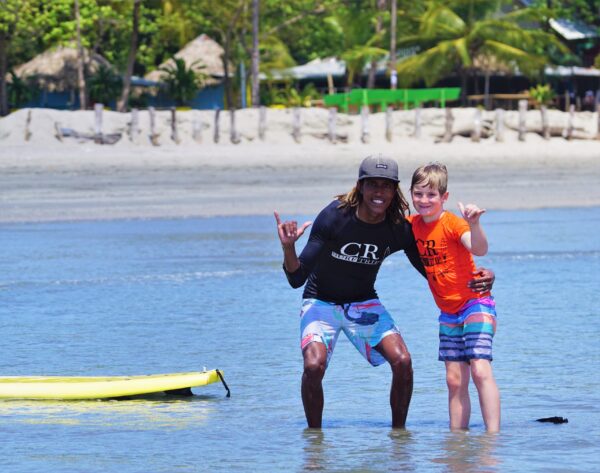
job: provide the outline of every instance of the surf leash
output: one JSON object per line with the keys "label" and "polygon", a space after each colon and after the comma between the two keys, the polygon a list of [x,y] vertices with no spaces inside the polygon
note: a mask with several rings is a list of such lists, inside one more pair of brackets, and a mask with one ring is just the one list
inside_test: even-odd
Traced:
{"label": "surf leash", "polygon": [[224,378],[220,370],[216,369],[216,372],[221,381],[227,392],[226,398],[227,397],[229,398],[231,394],[228,386],[224,379]]}

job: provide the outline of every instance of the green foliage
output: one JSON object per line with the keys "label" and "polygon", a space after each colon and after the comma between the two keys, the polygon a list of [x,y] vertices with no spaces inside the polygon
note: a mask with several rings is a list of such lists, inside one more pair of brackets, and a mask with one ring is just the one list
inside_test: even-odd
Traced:
{"label": "green foliage", "polygon": [[34,98],[34,88],[29,81],[22,80],[11,71],[10,73],[11,77],[11,81],[8,85],[8,103],[10,108],[17,108],[22,106]]}
{"label": "green foliage", "polygon": [[205,68],[196,62],[188,67],[183,59],[173,57],[173,63],[158,69],[165,73],[164,82],[166,86],[168,94],[175,100],[177,106],[187,105],[194,97],[207,76],[198,70]]}
{"label": "green foliage", "polygon": [[419,46],[421,52],[403,61],[398,65],[399,84],[408,86],[422,79],[429,87],[445,76],[454,73],[462,77],[464,82],[469,74],[484,67],[477,63],[487,64],[490,69],[497,68],[512,70],[518,69],[523,73],[531,77],[538,76],[549,61],[545,52],[551,47],[561,51],[567,50],[554,36],[539,29],[525,28],[523,22],[538,18],[538,12],[528,9],[518,9],[504,14],[499,8],[501,2],[484,0],[449,0],[429,2],[427,10],[418,18],[418,32],[399,41],[399,46]]}
{"label": "green foliage", "polygon": [[535,102],[538,107],[544,105],[550,105],[553,101],[555,99],[556,95],[549,84],[541,85],[543,84],[539,84],[529,89],[529,94]]}
{"label": "green foliage", "polygon": [[101,103],[107,105],[116,100],[121,93],[123,86],[121,77],[115,73],[113,69],[102,64],[97,71],[88,79],[87,83],[90,100],[94,103]]}
{"label": "green foliage", "polygon": [[550,14],[555,18],[577,19],[591,25],[594,25],[600,27],[600,0],[553,0],[551,3],[546,0],[536,0],[533,5],[544,7],[548,4],[551,4]]}
{"label": "green foliage", "polygon": [[261,97],[261,102],[268,106],[297,107],[310,107],[313,101],[318,99],[322,96],[317,91],[314,84],[308,84],[299,92],[293,85],[291,81],[287,81],[282,85],[284,86],[271,84]]}

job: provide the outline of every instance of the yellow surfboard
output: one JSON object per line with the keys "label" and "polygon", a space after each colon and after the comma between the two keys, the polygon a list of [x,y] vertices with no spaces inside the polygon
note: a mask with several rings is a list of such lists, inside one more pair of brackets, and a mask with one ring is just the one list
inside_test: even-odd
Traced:
{"label": "yellow surfboard", "polygon": [[48,376],[0,377],[0,399],[40,399],[73,400],[115,398],[165,392],[172,392],[176,394],[186,393],[190,388],[202,386],[221,381],[227,391],[227,397],[231,395],[220,370],[216,369],[207,371],[133,376],[72,377]]}

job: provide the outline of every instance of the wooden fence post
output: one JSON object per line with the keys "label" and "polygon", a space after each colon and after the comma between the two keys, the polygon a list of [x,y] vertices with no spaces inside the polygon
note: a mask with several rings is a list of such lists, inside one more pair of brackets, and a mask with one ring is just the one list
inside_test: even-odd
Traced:
{"label": "wooden fence post", "polygon": [[567,127],[565,131],[564,136],[567,140],[571,140],[573,138],[574,126],[575,105],[572,103],[569,107],[568,122]]}
{"label": "wooden fence post", "polygon": [[292,118],[293,122],[292,127],[292,135],[296,143],[300,143],[301,139],[301,109],[298,107],[294,107],[292,111]]}
{"label": "wooden fence post", "polygon": [[385,135],[386,139],[388,142],[392,142],[393,132],[393,108],[389,105],[386,110],[385,123]]}
{"label": "wooden fence post", "polygon": [[239,144],[240,142],[241,141],[236,129],[235,112],[235,108],[231,108],[233,109],[230,109],[230,139],[231,143],[235,144]]}
{"label": "wooden fence post", "polygon": [[422,121],[421,117],[422,113],[422,109],[420,106],[415,109],[415,112],[414,134],[413,136],[418,139],[421,137],[422,131]]}
{"label": "wooden fence post", "polygon": [[546,106],[541,104],[540,109],[541,115],[541,119],[542,135],[545,140],[547,140],[550,138],[550,134],[548,118],[548,111]]}
{"label": "wooden fence post", "polygon": [[32,134],[30,130],[31,119],[32,117],[32,113],[31,109],[29,109],[27,115],[25,126],[25,130],[24,137],[25,141],[29,141],[30,139]]}
{"label": "wooden fence post", "polygon": [[482,114],[481,109],[477,108],[476,108],[474,116],[474,120],[473,129],[471,133],[471,140],[474,142],[480,142],[481,137],[482,119]]}
{"label": "wooden fence post", "polygon": [[264,141],[266,133],[266,119],[267,109],[264,105],[259,108],[259,121],[258,127],[259,140]]}
{"label": "wooden fence post", "polygon": [[202,143],[202,131],[203,123],[199,112],[194,112],[192,120],[192,134],[193,140],[197,143]]}
{"label": "wooden fence post", "polygon": [[596,107],[598,123],[597,121],[597,132],[596,139],[599,140],[600,140],[600,103],[597,103]]}
{"label": "wooden fence post", "polygon": [[219,130],[219,124],[220,110],[218,107],[216,110],[215,108],[214,123],[213,142],[218,144],[219,140],[219,135],[220,131]]}
{"label": "wooden fence post", "polygon": [[94,142],[98,144],[102,144],[102,134],[103,104],[97,103],[94,106],[95,120],[95,124],[94,131],[95,129],[94,138]]}
{"label": "wooden fence post", "polygon": [[499,142],[503,142],[504,140],[504,110],[500,108],[496,108],[496,141]]}
{"label": "wooden fence post", "polygon": [[336,125],[337,109],[338,108],[334,107],[329,108],[328,127],[328,137],[330,142],[334,144],[336,143]]}
{"label": "wooden fence post", "polygon": [[176,144],[180,144],[180,139],[178,135],[178,131],[176,115],[176,109],[175,107],[171,107],[171,138]]}
{"label": "wooden fence post", "polygon": [[442,139],[443,142],[451,142],[453,138],[453,134],[452,130],[454,121],[454,119],[451,108],[449,107],[445,109],[445,131],[444,135]]}
{"label": "wooden fence post", "polygon": [[132,108],[131,113],[131,120],[128,131],[129,137],[130,142],[136,143],[137,145],[139,133],[139,112],[137,108]]}
{"label": "wooden fence post", "polygon": [[149,139],[153,146],[159,146],[158,137],[160,136],[156,133],[155,128],[155,108],[153,107],[148,107],[148,110],[150,118],[150,132]]}
{"label": "wooden fence post", "polygon": [[368,143],[370,140],[368,128],[369,108],[367,105],[363,105],[361,109],[361,141],[364,143]]}
{"label": "wooden fence post", "polygon": [[518,103],[519,116],[518,133],[518,141],[525,141],[526,131],[526,124],[527,104],[527,100],[521,99]]}

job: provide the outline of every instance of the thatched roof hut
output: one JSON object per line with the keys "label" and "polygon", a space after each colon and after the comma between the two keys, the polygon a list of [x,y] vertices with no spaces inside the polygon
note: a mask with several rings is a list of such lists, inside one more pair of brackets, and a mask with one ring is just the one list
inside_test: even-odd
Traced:
{"label": "thatched roof hut", "polygon": [[[60,46],[46,50],[26,63],[17,66],[14,70],[15,75],[24,80],[28,79],[33,81],[41,88],[50,91],[62,91],[75,89],[78,87],[77,64],[78,58],[77,49],[72,47]],[[86,76],[94,73],[103,65],[107,67],[113,67],[105,58],[98,54],[91,53],[84,48],[84,64]]]}
{"label": "thatched roof hut", "polygon": [[[205,34],[202,34],[187,44],[179,51],[173,57],[184,60],[187,68],[193,67],[198,72],[207,75],[208,79],[205,83],[209,85],[218,83],[222,81],[225,75],[222,58],[224,50],[218,43]],[[175,66],[173,59],[169,59],[160,65],[159,68],[145,75],[145,79],[160,82],[163,78],[164,72],[160,68]],[[229,74],[232,74],[233,69],[231,67]]]}

